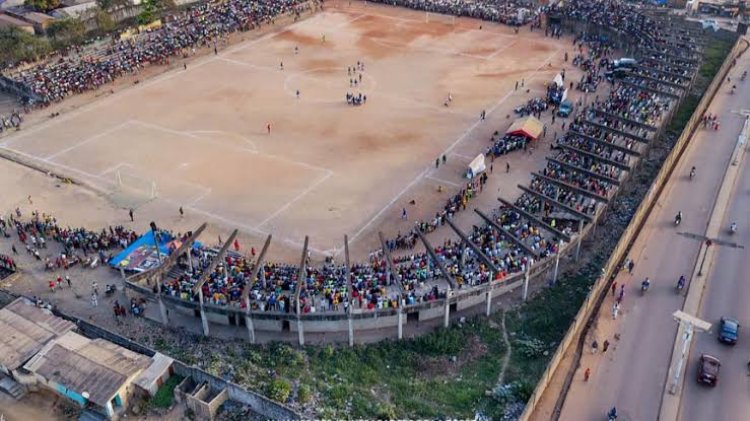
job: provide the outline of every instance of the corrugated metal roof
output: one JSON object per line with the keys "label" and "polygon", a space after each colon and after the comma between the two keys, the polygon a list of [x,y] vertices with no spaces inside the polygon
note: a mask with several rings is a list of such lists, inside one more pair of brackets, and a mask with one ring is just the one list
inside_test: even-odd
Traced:
{"label": "corrugated metal roof", "polygon": [[37,307],[23,298],[20,298],[0,310],[0,363],[8,369],[14,370],[21,366],[51,340],[70,331],[75,328],[74,324],[51,314]]}
{"label": "corrugated metal roof", "polygon": [[[101,339],[89,340],[75,333],[70,332],[41,351],[25,368],[47,380],[55,382],[80,395],[88,393],[90,401],[100,406],[105,406],[130,377],[135,375],[150,365],[150,358],[133,352],[114,344]],[[70,338],[73,334],[76,338]]]}

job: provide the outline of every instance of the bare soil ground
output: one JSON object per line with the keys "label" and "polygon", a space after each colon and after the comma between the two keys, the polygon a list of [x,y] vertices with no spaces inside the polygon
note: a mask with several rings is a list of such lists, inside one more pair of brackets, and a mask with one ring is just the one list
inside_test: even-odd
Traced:
{"label": "bare soil ground", "polygon": [[[354,258],[361,258],[377,247],[378,230],[390,237],[408,230],[416,219],[430,219],[450,195],[462,188],[467,163],[487,147],[491,132],[505,130],[511,123],[512,108],[534,96],[543,96],[545,83],[565,66],[562,57],[569,43],[524,30],[517,35],[508,27],[460,18],[452,26],[442,21],[427,21],[423,12],[358,3],[341,3],[303,20],[227,47],[217,55],[210,53],[156,77],[100,98],[51,120],[46,118],[49,110],[39,111],[28,120],[38,122],[2,140],[1,147],[93,185],[99,195],[37,176],[4,162],[0,188],[9,194],[8,206],[52,212],[72,224],[92,226],[129,223],[126,209],[135,208],[137,228],[152,220],[178,231],[193,229],[203,220],[212,223],[212,231],[203,242],[213,243],[215,236],[237,227],[243,232],[242,245],[257,244],[268,234],[275,236],[271,252],[274,259],[295,261],[305,235],[311,237],[311,248],[318,258],[343,251],[343,234],[348,234]],[[525,181],[528,173],[518,168],[538,169],[543,152],[532,158],[510,157],[516,176],[496,179],[489,195],[473,203],[493,205],[496,191],[517,193],[514,184]],[[367,103],[359,108],[346,105],[346,92],[367,94]],[[361,60],[366,69],[350,77],[346,70]],[[434,159],[446,154],[449,163],[435,169]],[[408,208],[409,221],[400,220],[401,208]],[[349,81],[360,76],[363,82],[352,88]],[[450,92],[454,101],[447,107],[442,104]],[[489,114],[484,122],[477,118],[483,109]],[[186,212],[184,219],[176,211],[181,205]],[[515,91],[515,82],[522,81],[524,86]],[[571,80],[577,76],[568,68]]]}

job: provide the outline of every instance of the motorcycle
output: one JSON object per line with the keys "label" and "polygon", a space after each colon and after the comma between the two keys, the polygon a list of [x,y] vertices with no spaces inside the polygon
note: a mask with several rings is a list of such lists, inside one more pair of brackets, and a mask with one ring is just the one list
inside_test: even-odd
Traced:
{"label": "motorcycle", "polygon": [[729,227],[730,234],[734,234],[737,230],[737,224],[733,222],[732,224],[731,222],[730,229]]}
{"label": "motorcycle", "polygon": [[681,276],[678,281],[676,288],[676,293],[678,293],[679,294],[681,290],[683,290],[685,286],[685,281],[686,283],[684,276]]}
{"label": "motorcycle", "polygon": [[108,296],[109,296],[115,293],[116,291],[116,287],[115,285],[107,284],[105,288],[105,295]]}
{"label": "motorcycle", "polygon": [[696,168],[694,167],[693,166],[689,174],[689,178],[691,181],[694,177],[696,172]]}
{"label": "motorcycle", "polygon": [[644,295],[649,288],[650,286],[650,281],[647,279],[641,283],[641,294]]}
{"label": "motorcycle", "polygon": [[[614,421],[618,418],[618,414],[617,413],[616,408],[613,407],[607,414],[607,421]],[[750,362],[749,365],[750,367]]]}
{"label": "motorcycle", "polygon": [[675,226],[679,226],[682,220],[682,216],[681,212],[677,212],[679,213],[675,216],[674,224]]}

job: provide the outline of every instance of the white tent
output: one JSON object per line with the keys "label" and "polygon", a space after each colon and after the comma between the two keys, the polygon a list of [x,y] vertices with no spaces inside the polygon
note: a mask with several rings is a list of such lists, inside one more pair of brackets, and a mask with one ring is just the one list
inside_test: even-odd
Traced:
{"label": "white tent", "polygon": [[467,174],[468,178],[472,178],[478,175],[486,170],[485,159],[485,155],[481,153],[469,163],[469,168]]}
{"label": "white tent", "polygon": [[563,78],[561,73],[558,73],[553,79],[552,81],[558,85],[556,86],[560,86],[560,87],[564,86],[564,83]]}

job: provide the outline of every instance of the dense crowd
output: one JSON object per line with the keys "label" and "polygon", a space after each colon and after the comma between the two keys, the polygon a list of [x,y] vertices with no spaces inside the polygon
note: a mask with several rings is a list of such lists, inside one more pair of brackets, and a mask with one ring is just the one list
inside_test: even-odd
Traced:
{"label": "dense crowd", "polygon": [[430,12],[467,17],[496,22],[516,26],[520,26],[530,22],[537,16],[532,2],[523,0],[506,0],[502,1],[480,0],[469,2],[458,0],[375,0],[376,2]]}
{"label": "dense crowd", "polygon": [[[123,249],[137,239],[135,232],[121,226],[109,227],[100,231],[91,231],[85,228],[72,228],[59,225],[56,218],[50,214],[34,211],[28,221],[23,221],[21,212],[18,208],[9,217],[8,222],[0,218],[0,225],[4,233],[7,229],[14,230],[20,242],[25,246],[26,252],[32,255],[38,260],[43,261],[47,270],[66,269],[77,264],[92,265],[107,261],[111,258],[114,251]],[[49,238],[61,246],[62,251],[51,256],[42,257],[40,251],[48,247],[47,242]],[[17,252],[14,245],[13,250]]]}
{"label": "dense crowd", "polygon": [[21,114],[17,111],[12,111],[10,115],[0,115],[0,134],[7,131],[20,128],[23,121]]}
{"label": "dense crowd", "polygon": [[172,58],[194,54],[197,48],[213,48],[215,52],[218,45],[224,43],[229,33],[247,30],[287,13],[301,13],[302,0],[231,0],[221,2],[209,2],[193,6],[187,10],[168,17],[161,27],[147,31],[132,38],[115,41],[104,50],[88,55],[74,55],[60,56],[53,60],[28,68],[21,69],[8,76],[26,89],[30,100],[42,105],[62,100],[71,95],[97,89],[127,74],[135,74],[150,64],[167,64]]}
{"label": "dense crowd", "polygon": [[[560,243],[556,230],[570,237],[579,229],[574,216],[566,208],[594,217],[604,198],[610,198],[623,174],[622,168],[610,162],[627,165],[640,144],[634,137],[648,138],[650,131],[639,125],[658,126],[675,100],[652,91],[657,79],[673,83],[690,74],[688,64],[675,59],[659,64],[661,72],[641,69],[633,74],[655,79],[651,82],[639,77],[613,82],[610,94],[603,98],[596,97],[572,118],[566,133],[555,139],[556,154],[539,175],[534,175],[527,189],[537,194],[524,193],[510,206],[502,206],[491,213],[492,224],[474,225],[467,237],[500,271],[494,274],[471,247],[461,241],[447,240],[433,250],[438,262],[425,252],[408,253],[417,244],[418,232],[430,233],[467,208],[468,202],[483,190],[488,176],[486,172],[469,181],[430,221],[416,221],[412,231],[385,242],[389,252],[399,251],[388,263],[385,252],[371,254],[369,261],[348,267],[331,259],[318,266],[307,264],[301,274],[298,266],[280,263],[264,263],[255,279],[253,258],[231,250],[207,277],[201,291],[208,305],[245,307],[241,294],[247,289],[253,311],[295,312],[298,304],[303,313],[347,310],[350,304],[359,309],[394,308],[444,298],[446,293],[441,265],[460,288],[477,286],[527,270],[533,263],[557,253]],[[130,40],[117,42],[102,57],[69,61],[63,60],[18,74],[46,102],[58,100],[71,93],[91,89],[150,63],[160,63],[197,47],[214,46],[229,32],[246,29],[296,8],[300,3],[293,0],[268,0],[251,4],[246,0],[198,5],[166,22],[163,27]],[[47,237],[61,244],[64,250],[54,265],[64,265],[75,252],[98,254],[103,261],[110,249],[126,247],[136,239],[136,233],[118,226],[98,232],[60,227],[53,216],[34,213],[30,222],[22,223],[19,209],[15,217],[9,223],[30,252],[45,247]],[[653,23],[635,7],[611,0],[593,1],[576,0],[546,10],[572,18],[597,23],[636,37],[636,42],[658,44],[662,38],[659,29],[643,34],[644,28]],[[389,0],[385,2],[429,11],[476,17],[518,25],[520,3],[479,1],[469,3],[450,0]],[[217,251],[207,246],[190,249],[190,259],[180,259],[182,270],[168,276],[161,285],[162,292],[189,302],[200,299],[192,290],[217,256]],[[593,92],[606,70],[612,50],[602,37],[578,36],[575,41],[580,46],[573,62],[585,72],[577,87]],[[504,144],[493,138],[495,155],[522,146],[520,139],[503,138]],[[565,86],[554,86],[540,105],[560,100]],[[652,57],[658,61],[662,47],[654,47]],[[533,104],[535,114],[548,108]],[[0,218],[0,226],[5,230],[6,222]],[[294,301],[299,287],[299,303]],[[554,202],[566,205],[561,210]]]}

